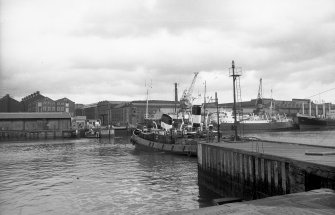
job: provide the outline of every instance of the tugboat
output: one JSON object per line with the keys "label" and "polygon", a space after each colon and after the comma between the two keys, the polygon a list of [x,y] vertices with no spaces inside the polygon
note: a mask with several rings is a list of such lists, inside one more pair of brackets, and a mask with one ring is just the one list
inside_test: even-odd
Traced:
{"label": "tugboat", "polygon": [[[157,123],[148,123],[155,126],[141,126],[136,129],[131,137],[131,141],[135,146],[160,151],[191,156],[197,156],[197,138],[202,136],[201,130],[202,126],[201,121],[201,106],[197,105],[192,105],[192,93],[194,84],[198,74],[196,71],[189,89],[185,90],[181,99],[180,100],[181,111],[170,114],[162,114],[160,122],[160,128],[158,128]],[[177,88],[174,96],[176,96],[175,101],[178,102],[177,93]],[[147,114],[144,119],[148,119]],[[147,111],[148,109],[148,102],[147,104]]]}
{"label": "tugboat", "polygon": [[[191,138],[188,138],[187,129],[179,130],[173,125],[174,121],[172,117],[167,114],[163,114],[161,118],[161,124],[159,129],[158,126],[149,128],[145,126],[139,126],[133,133],[131,138],[131,142],[137,147],[149,149],[157,151],[161,151],[176,154],[181,154],[191,156],[197,156],[197,141]],[[180,126],[182,129],[183,125]]]}

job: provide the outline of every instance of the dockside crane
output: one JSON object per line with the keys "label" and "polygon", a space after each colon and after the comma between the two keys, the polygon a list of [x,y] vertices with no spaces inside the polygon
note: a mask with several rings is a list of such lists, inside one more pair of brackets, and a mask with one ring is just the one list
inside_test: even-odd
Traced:
{"label": "dockside crane", "polygon": [[199,73],[200,72],[195,72],[194,75],[193,79],[189,88],[184,90],[183,94],[180,100],[180,105],[182,110],[184,111],[190,109],[192,106],[193,99],[192,96],[194,85],[196,81],[197,77]]}
{"label": "dockside crane", "polygon": [[262,78],[260,78],[260,80],[258,92],[256,103],[256,107],[255,114],[263,114],[264,110],[263,109],[264,107],[263,103],[262,88]]}

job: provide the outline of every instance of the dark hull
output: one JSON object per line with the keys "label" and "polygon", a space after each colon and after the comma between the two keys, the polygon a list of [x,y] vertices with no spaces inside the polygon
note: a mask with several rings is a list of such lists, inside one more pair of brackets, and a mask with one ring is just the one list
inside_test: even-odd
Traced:
{"label": "dark hull", "polygon": [[300,130],[334,130],[335,128],[335,119],[329,119],[311,118],[302,116],[298,116],[298,122]]}
{"label": "dark hull", "polygon": [[144,148],[156,151],[161,151],[175,154],[179,154],[191,156],[197,156],[197,144],[179,144],[163,143],[155,141],[145,139],[139,136],[140,135],[133,134],[131,138],[132,143],[137,147]]}
{"label": "dark hull", "polygon": [[[248,133],[254,133],[266,131],[282,131],[291,130],[295,129],[293,122],[271,122],[269,123],[237,123],[237,128],[239,132]],[[230,134],[234,133],[232,128],[234,124],[232,123],[224,123],[220,125],[220,131],[224,134]]]}

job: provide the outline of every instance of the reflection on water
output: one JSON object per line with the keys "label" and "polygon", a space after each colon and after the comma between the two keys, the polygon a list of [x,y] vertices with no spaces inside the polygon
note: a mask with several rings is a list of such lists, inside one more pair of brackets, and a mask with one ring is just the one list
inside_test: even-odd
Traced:
{"label": "reflection on water", "polygon": [[209,205],[212,197],[212,193],[204,193],[199,197],[199,188],[197,184],[197,159],[184,156],[179,156],[155,152],[137,151],[129,141],[129,135],[121,138],[101,140],[91,139],[34,141],[26,142],[0,142],[0,208],[1,214],[102,214],[153,214],[169,212],[178,210],[193,209]]}

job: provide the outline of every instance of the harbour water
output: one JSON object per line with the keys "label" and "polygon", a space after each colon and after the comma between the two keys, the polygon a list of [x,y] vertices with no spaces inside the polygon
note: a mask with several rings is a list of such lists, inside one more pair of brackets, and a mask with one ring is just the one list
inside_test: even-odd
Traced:
{"label": "harbour water", "polygon": [[[83,139],[48,140],[11,142],[0,142],[0,214],[162,214],[174,211],[200,208],[212,205],[212,199],[220,197],[198,186],[198,174],[197,159],[193,157],[179,156],[157,152],[143,151],[137,150],[129,141],[130,136],[125,135],[109,140]],[[288,132],[262,133],[259,137],[290,141],[318,144],[322,140],[323,145],[335,146],[334,141],[334,131],[329,131],[302,133],[298,131]]]}
{"label": "harbour water", "polygon": [[193,157],[181,156],[152,152],[138,151],[129,141],[129,136],[124,136],[114,139],[101,141],[96,139],[57,140],[32,141],[28,142],[0,142],[0,214],[159,214],[178,210],[193,209],[210,205],[214,196],[210,193],[198,191],[197,159]]}

